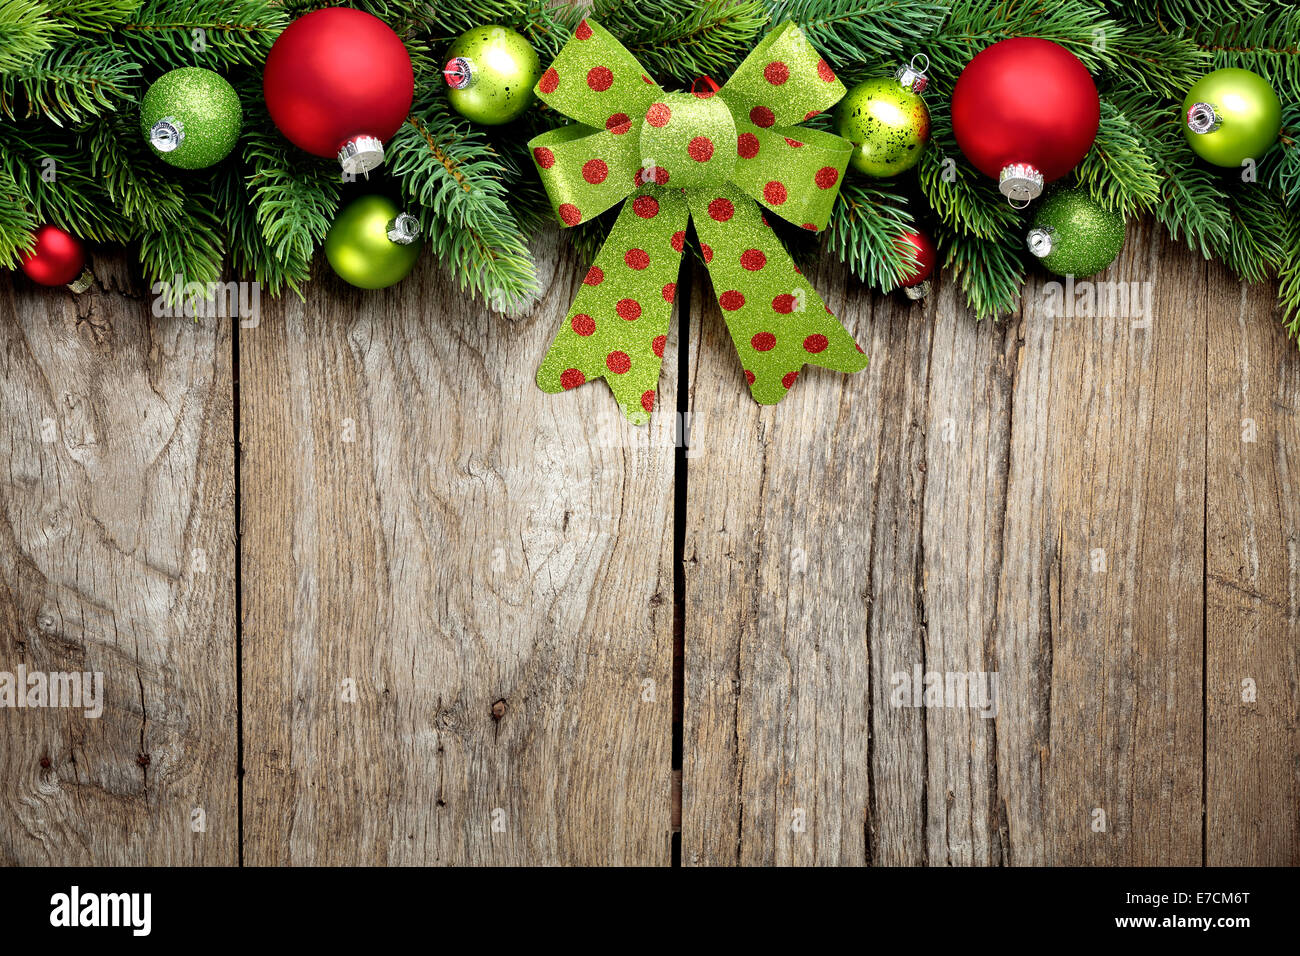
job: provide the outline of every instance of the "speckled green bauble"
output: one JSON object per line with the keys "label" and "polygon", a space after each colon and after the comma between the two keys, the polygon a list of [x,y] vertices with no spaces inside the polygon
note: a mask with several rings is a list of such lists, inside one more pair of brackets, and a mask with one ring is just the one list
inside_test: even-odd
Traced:
{"label": "speckled green bauble", "polygon": [[396,284],[408,275],[418,259],[422,244],[419,238],[419,223],[414,217],[402,212],[393,201],[384,196],[369,195],[357,198],[343,208],[326,236],[324,248],[329,264],[339,276],[352,285],[364,289],[380,289]]}
{"label": "speckled green bauble", "polygon": [[1068,189],[1053,194],[1040,205],[1027,238],[1029,250],[1039,258],[1045,268],[1056,275],[1089,276],[1101,271],[1114,261],[1123,246],[1125,237],[1125,222],[1120,214],[1105,209],[1082,189]]}
{"label": "speckled green bauble", "polygon": [[868,80],[855,86],[842,100],[837,111],[839,134],[855,145],[849,164],[857,171],[876,178],[892,177],[912,168],[919,160],[930,133],[930,119],[928,109],[920,94],[925,86],[925,75],[911,68],[903,68],[895,77]]}
{"label": "speckled green bauble", "polygon": [[1192,85],[1183,104],[1184,133],[1193,150],[1206,161],[1222,167],[1236,167],[1248,160],[1258,160],[1277,139],[1282,126],[1281,105],[1277,94],[1263,77],[1244,69],[1227,68],[1211,72]]}
{"label": "speckled green bauble", "polygon": [[147,91],[141,105],[141,122],[143,133],[153,151],[167,163],[182,169],[197,169],[209,167],[225,158],[235,146],[242,124],[241,104],[235,90],[222,76],[210,70],[194,67],[174,69],[160,77]]}
{"label": "speckled green bauble", "polygon": [[444,76],[449,87],[448,95],[452,107],[464,117],[482,125],[501,125],[518,117],[534,100],[533,89],[541,74],[540,58],[525,37],[513,29],[499,25],[489,25],[471,29],[460,36],[450,48]]}

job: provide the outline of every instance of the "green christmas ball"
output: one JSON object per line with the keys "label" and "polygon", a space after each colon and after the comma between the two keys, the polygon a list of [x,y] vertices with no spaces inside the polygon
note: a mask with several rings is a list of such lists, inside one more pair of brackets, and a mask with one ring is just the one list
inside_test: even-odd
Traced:
{"label": "green christmas ball", "polygon": [[1040,205],[1028,236],[1028,245],[1031,252],[1038,257],[1046,269],[1057,275],[1089,276],[1101,271],[1115,260],[1124,244],[1126,226],[1122,215],[1106,210],[1083,189],[1067,189],[1052,194]]}
{"label": "green christmas ball", "polygon": [[484,125],[501,125],[518,117],[534,101],[534,87],[542,74],[538,55],[525,37],[511,28],[499,25],[488,25],[474,28],[462,34],[451,46],[444,76],[448,84],[450,103],[457,112],[471,121]]}
{"label": "green christmas ball", "polygon": [[187,67],[173,70],[163,75],[150,86],[141,103],[141,122],[144,135],[154,152],[169,164],[184,169],[197,169],[209,167],[225,158],[235,146],[242,124],[241,104],[233,87],[219,74],[203,68]]}
{"label": "green christmas ball", "polygon": [[368,195],[357,198],[343,208],[327,234],[324,244],[325,254],[333,270],[343,279],[355,287],[366,289],[380,289],[396,284],[411,272],[420,254],[419,225],[413,216],[402,212],[392,200],[380,195]]}
{"label": "green christmas ball", "polygon": [[1224,167],[1239,167],[1245,160],[1258,160],[1277,139],[1282,125],[1281,104],[1276,92],[1262,76],[1244,69],[1226,68],[1211,72],[1197,81],[1190,89],[1183,103],[1184,133],[1192,149],[1207,162]]}
{"label": "green christmas ball", "polygon": [[838,107],[838,126],[840,134],[855,146],[849,162],[855,170],[876,178],[892,177],[912,168],[919,160],[930,133],[930,119],[927,106],[919,94],[896,78],[882,78],[864,81],[849,91]]}

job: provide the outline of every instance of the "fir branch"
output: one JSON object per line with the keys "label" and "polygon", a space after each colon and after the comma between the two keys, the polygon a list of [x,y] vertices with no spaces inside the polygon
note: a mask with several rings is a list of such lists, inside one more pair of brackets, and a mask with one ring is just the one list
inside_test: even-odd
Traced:
{"label": "fir branch", "polygon": [[918,167],[918,178],[922,191],[934,212],[956,233],[992,240],[1006,239],[1019,225],[1019,217],[992,183],[962,160],[952,131],[950,118],[946,111],[937,111],[931,114],[931,144],[923,151]]}
{"label": "fir branch", "polygon": [[202,66],[212,68],[240,64],[261,66],[270,47],[289,21],[281,7],[264,0],[145,0],[137,14],[129,22],[112,26],[114,37],[139,61],[153,65],[161,72],[175,67]]}
{"label": "fir branch", "polygon": [[1281,265],[1285,255],[1284,242],[1279,229],[1284,210],[1276,196],[1257,184],[1231,191],[1228,207],[1230,217],[1227,239],[1219,244],[1216,250],[1226,265],[1247,282],[1261,282]]}
{"label": "fir branch", "polygon": [[621,41],[654,79],[662,84],[674,81],[682,86],[701,76],[712,76],[721,84],[751,51],[769,20],[761,0],[595,0],[592,16]]}
{"label": "fir branch", "polygon": [[939,228],[937,238],[941,250],[946,250],[945,266],[959,282],[966,301],[978,320],[1000,316],[1015,310],[1025,279],[1025,272],[1018,245],[954,233],[945,228]]}
{"label": "fir branch", "polygon": [[808,39],[837,71],[857,70],[865,63],[888,59],[907,58],[919,49],[924,50],[930,37],[938,31],[948,11],[948,4],[903,0],[776,0],[770,4],[771,22],[776,26],[790,19],[798,24]]}
{"label": "fir branch", "polygon": [[18,267],[20,260],[19,253],[30,249],[34,240],[33,232],[37,225],[28,206],[20,199],[18,186],[6,171],[0,170],[0,265],[11,268]]}
{"label": "fir branch", "polygon": [[139,230],[140,258],[146,280],[152,285],[163,283],[165,301],[170,304],[193,303],[207,298],[209,285],[220,277],[225,250],[223,226],[215,211],[212,196],[206,192],[192,190],[186,193],[182,217],[179,221],[159,224]]}
{"label": "fir branch", "polygon": [[141,6],[142,0],[47,0],[47,7],[51,16],[75,27],[82,27],[98,31],[109,25],[127,22]]}
{"label": "fir branch", "polygon": [[54,223],[86,240],[111,241],[124,239],[129,232],[129,226],[110,200],[101,183],[93,173],[82,136],[60,132],[56,128],[20,126],[16,124],[0,123],[0,168],[14,182],[19,199],[30,208],[37,223]]}
{"label": "fir branch", "polygon": [[892,183],[849,178],[842,186],[828,227],[829,237],[826,249],[846,264],[854,276],[883,291],[893,290],[917,264],[914,247],[898,241],[903,233],[916,228],[906,200]]}
{"label": "fir branch", "polygon": [[66,28],[51,17],[49,7],[40,0],[0,0],[0,72],[21,68],[52,48],[55,42],[66,35]]}
{"label": "fir branch", "polygon": [[134,101],[141,75],[139,66],[121,50],[112,46],[87,48],[79,45],[60,45],[34,62],[0,76],[0,113],[11,118],[42,117],[58,125],[79,123],[88,118],[120,109]]}
{"label": "fir branch", "polygon": [[183,186],[146,146],[134,111],[122,111],[100,119],[90,131],[88,146],[91,175],[102,184],[109,198],[126,218],[142,227],[179,219],[183,212],[185,190]]}
{"label": "fir branch", "polygon": [[461,286],[483,297],[494,310],[513,313],[526,309],[541,290],[533,259],[509,204],[508,169],[478,130],[452,113],[439,89],[420,99],[407,122],[387,146],[387,171],[399,182],[406,197],[420,206],[420,220],[427,240]]}
{"label": "fir branch", "polygon": [[1271,9],[1247,20],[1239,15],[1196,33],[1202,48],[1212,55],[1213,69],[1229,67],[1247,69],[1260,75],[1270,82],[1283,102],[1295,102],[1300,95],[1300,10]]}
{"label": "fir branch", "polygon": [[1283,211],[1280,227],[1283,255],[1278,271],[1279,290],[1278,298],[1282,307],[1285,330],[1293,342],[1300,344],[1300,210],[1290,208]]}
{"label": "fir branch", "polygon": [[1300,102],[1283,103],[1283,131],[1278,143],[1265,154],[1259,165],[1260,181],[1279,193],[1285,202],[1290,205],[1300,201]]}
{"label": "fir branch", "polygon": [[1154,161],[1144,145],[1142,131],[1109,100],[1103,99],[1101,103],[1101,122],[1094,145],[1076,170],[1078,182],[1099,202],[1107,208],[1118,211],[1126,217],[1134,215],[1153,207],[1160,197],[1161,183]]}
{"label": "fir branch", "polygon": [[302,296],[301,286],[307,282],[311,274],[313,248],[300,244],[287,244],[283,254],[276,254],[267,241],[258,222],[256,199],[244,177],[244,168],[238,164],[225,164],[219,173],[213,188],[215,207],[221,215],[227,230],[227,244],[233,270],[239,275],[252,275],[270,296],[277,296],[287,287]]}

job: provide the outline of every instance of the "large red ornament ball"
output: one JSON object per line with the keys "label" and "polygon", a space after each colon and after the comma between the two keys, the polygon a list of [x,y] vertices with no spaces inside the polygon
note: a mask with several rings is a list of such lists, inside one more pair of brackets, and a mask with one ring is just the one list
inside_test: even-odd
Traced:
{"label": "large red ornament ball", "polygon": [[954,87],[951,112],[954,134],[963,153],[978,170],[1000,181],[1000,189],[1014,202],[1026,202],[1040,194],[1043,185],[1069,173],[1090,150],[1101,119],[1096,85],[1082,62],[1062,46],[1041,38],[1021,37],[1000,41],[977,54],[961,73]]}
{"label": "large red ornament ball", "polygon": [[910,288],[919,286],[930,278],[937,264],[937,249],[931,237],[922,230],[903,232],[896,240],[896,245],[915,256],[918,264],[914,270],[904,277],[899,287]]}
{"label": "large red ornament ball", "polygon": [[346,172],[363,173],[383,163],[383,143],[399,129],[409,113],[415,91],[411,59],[400,38],[383,21],[363,11],[347,8],[324,8],[298,18],[281,33],[268,54],[264,72],[264,97],[273,122],[292,143],[318,156],[338,157]]}
{"label": "large red ornament ball", "polygon": [[21,257],[21,268],[27,276],[37,283],[48,286],[66,285],[79,278],[85,269],[86,251],[80,240],[58,227],[47,224],[39,227],[35,232],[35,245],[32,254],[24,253]]}

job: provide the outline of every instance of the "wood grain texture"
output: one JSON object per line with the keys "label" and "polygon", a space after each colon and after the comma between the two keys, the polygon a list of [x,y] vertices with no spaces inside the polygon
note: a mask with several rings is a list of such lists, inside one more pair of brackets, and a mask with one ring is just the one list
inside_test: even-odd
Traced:
{"label": "wood grain texture", "polygon": [[[974,323],[942,284],[927,308],[844,292],[844,279],[825,270],[817,283],[876,361],[855,380],[809,370],[776,410],[730,403],[743,381],[706,286],[696,299],[703,321],[692,381],[693,436],[700,454],[691,460],[686,545],[683,859],[687,863],[1200,863],[1206,484],[1207,322],[1218,321],[1207,303],[1205,265],[1143,224],[1134,226],[1123,257],[1098,281],[1149,283],[1151,322],[1141,301],[1065,315],[1040,276],[1027,288],[1021,313],[1005,324]],[[943,674],[998,673],[998,716],[990,721],[970,707],[896,707],[896,675],[915,669]],[[1291,668],[1283,628],[1273,629],[1274,667]],[[1243,811],[1249,820],[1275,813],[1280,793]],[[1274,759],[1293,762],[1296,748],[1287,743]]]}
{"label": "wood grain texture", "polygon": [[1206,862],[1211,864],[1297,865],[1300,861],[1300,561],[1300,366],[1295,347],[1283,334],[1269,285],[1241,286],[1216,267],[1210,267],[1207,299],[1211,322],[1208,346],[1206,597]]}
{"label": "wood grain texture", "polygon": [[[647,434],[611,416],[613,401],[602,383],[559,396],[544,395],[532,381],[537,365],[583,274],[570,257],[547,254],[543,266],[550,291],[526,319],[494,317],[455,290],[429,258],[400,288],[364,294],[323,278],[313,283],[305,304],[283,300],[253,329],[240,330],[245,718],[245,860],[254,864],[407,864],[668,863],[670,851],[673,447],[647,444]],[[672,341],[658,401],[671,410],[676,400]]]}
{"label": "wood grain texture", "polygon": [[[78,296],[36,287],[21,277],[0,276],[0,448],[6,464],[0,473],[0,671],[103,672],[103,716],[87,719],[82,709],[0,709],[0,861],[13,864],[234,864],[238,848],[235,630],[233,421],[229,322],[153,317],[148,299],[111,288]],[[120,259],[96,263],[101,279],[115,285],[124,273]]]}

